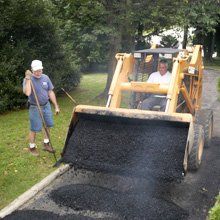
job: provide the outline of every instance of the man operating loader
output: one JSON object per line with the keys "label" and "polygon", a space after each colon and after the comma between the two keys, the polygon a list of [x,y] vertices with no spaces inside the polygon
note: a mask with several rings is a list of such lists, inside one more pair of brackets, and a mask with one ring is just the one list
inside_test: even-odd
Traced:
{"label": "man operating loader", "polygon": [[[159,71],[152,73],[149,77],[147,81],[149,83],[159,83],[169,84],[171,79],[171,74],[168,70],[168,64],[166,60],[161,60],[159,63]],[[160,106],[160,110],[163,111],[165,111],[166,105],[166,96],[162,95],[150,94],[147,99],[143,100],[145,101],[139,103],[138,108],[138,109],[147,110],[152,110],[156,105]]]}
{"label": "man operating loader", "polygon": [[43,122],[46,124],[46,129],[43,146],[43,150],[45,150],[51,153],[54,153],[54,150],[50,144],[48,135],[49,133],[49,128],[53,127],[54,123],[53,118],[51,107],[49,100],[54,104],[55,112],[57,115],[60,111],[56,98],[55,94],[53,91],[54,87],[50,79],[47,75],[43,74],[43,68],[41,60],[33,60],[31,65],[32,73],[28,69],[25,73],[25,77],[23,83],[23,90],[24,94],[28,96],[29,108],[30,131],[29,136],[29,142],[30,140],[29,149],[30,153],[35,156],[39,155],[35,141],[36,137],[36,133],[41,131]]}

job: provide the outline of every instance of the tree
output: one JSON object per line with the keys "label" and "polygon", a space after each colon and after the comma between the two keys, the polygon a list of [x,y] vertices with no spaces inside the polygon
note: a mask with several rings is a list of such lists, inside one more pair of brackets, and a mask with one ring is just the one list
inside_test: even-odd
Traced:
{"label": "tree", "polygon": [[178,41],[177,38],[171,35],[164,35],[163,34],[162,39],[160,43],[163,47],[176,47],[178,45]]}
{"label": "tree", "polygon": [[[190,0],[186,0],[188,1],[184,1],[184,3],[181,8],[180,12],[181,22],[184,27],[185,38],[183,44],[185,48],[187,41],[187,37],[188,28],[191,27],[195,28],[194,34],[195,34],[194,40],[194,44],[203,44],[204,48],[204,54],[206,59],[211,59],[212,55],[213,45],[213,38],[215,31],[216,26],[218,25],[220,12],[220,1],[212,0],[207,1],[205,0],[196,1]],[[209,40],[212,39],[211,41]]]}
{"label": "tree", "polygon": [[53,10],[53,6],[50,1],[38,0],[23,0],[19,1],[7,0],[2,0],[0,3],[0,8],[1,12],[0,17],[0,39],[1,43],[0,48],[0,94],[1,98],[0,103],[0,112],[22,106],[26,102],[26,98],[22,92],[22,80],[24,76],[24,72],[29,66],[32,59],[42,59],[46,72],[51,77],[56,88],[63,86],[67,88],[73,88],[79,81],[79,76],[76,69],[72,68],[71,64],[63,50],[61,40],[56,31],[55,19],[52,17],[51,12]]}
{"label": "tree", "polygon": [[102,4],[98,1],[94,1],[84,0],[85,1],[77,0],[73,1],[69,0],[60,1],[56,0],[53,0],[53,4],[56,6],[57,10],[55,16],[59,17],[59,22],[60,34],[64,40],[65,44],[65,50],[70,52],[72,58],[77,60],[78,65],[80,66],[82,71],[86,71],[94,64],[100,64],[106,61],[106,47],[108,43],[105,36],[108,36],[110,30],[109,30],[108,26],[104,25],[103,20],[105,16],[105,11]]}
{"label": "tree", "polygon": [[107,63],[107,71],[112,73],[113,64],[115,61],[115,52],[120,50],[121,46],[120,36],[122,31],[118,21],[115,17],[119,14],[119,8],[115,7],[117,6],[116,1],[92,1],[86,0],[82,1],[78,0],[75,1],[67,0],[61,2],[56,0],[53,1],[57,8],[57,15],[60,20],[60,32],[66,42],[65,49],[71,51],[72,56],[77,58],[82,71],[86,71],[88,69],[94,64],[100,64]]}
{"label": "tree", "polygon": [[217,52],[218,56],[220,56],[220,22],[216,28],[215,38],[216,42],[216,48],[215,48]]}
{"label": "tree", "polygon": [[[197,9],[197,4],[193,1],[186,1],[160,0],[156,1],[150,0],[123,0],[119,1],[115,0],[110,1],[106,0],[96,0],[92,1],[88,0],[74,0],[76,1],[66,0],[63,1],[53,0],[58,9],[57,14],[60,19],[61,34],[67,43],[65,45],[65,49],[70,51],[72,55],[77,61],[84,71],[90,68],[94,63],[99,64],[107,63],[107,67],[108,77],[104,92],[105,95],[109,89],[116,63],[115,56],[116,52],[132,52],[136,49],[142,49],[146,46],[145,37],[158,34],[171,27],[178,25],[185,25],[186,31],[188,26],[190,27],[195,24],[201,24],[197,22],[200,11],[207,13],[203,10]],[[213,22],[216,18],[214,12],[213,15],[207,15],[204,20],[199,17],[202,21],[202,24],[208,21]],[[204,31],[214,27],[207,24]],[[202,8],[205,1],[203,0],[198,5]],[[208,7],[207,2],[205,7]]]}

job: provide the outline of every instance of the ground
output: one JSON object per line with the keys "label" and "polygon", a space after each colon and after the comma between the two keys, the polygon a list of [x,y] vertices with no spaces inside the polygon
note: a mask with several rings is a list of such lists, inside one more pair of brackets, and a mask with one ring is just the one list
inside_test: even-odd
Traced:
{"label": "ground", "polygon": [[[169,179],[165,181],[163,177],[159,182],[156,175],[155,179],[150,170],[148,176],[111,174],[92,170],[88,171],[81,169],[71,169],[58,179],[48,188],[47,188],[27,204],[22,207],[22,211],[16,213],[5,219],[28,219],[29,217],[38,219],[42,217],[45,219],[57,219],[61,218],[70,219],[96,219],[100,218],[109,219],[170,219],[205,220],[209,209],[214,205],[215,197],[218,193],[220,189],[220,162],[219,158],[220,152],[220,105],[217,92],[216,83],[219,73],[212,70],[207,70],[204,75],[203,98],[203,107],[210,108],[214,110],[214,126],[213,141],[211,147],[204,150],[203,160],[200,169],[194,173],[187,173],[183,179],[179,177],[177,182]],[[173,165],[177,162],[173,160]],[[34,210],[42,210],[37,212]]]}
{"label": "ground", "polygon": [[189,219],[205,219],[207,215],[209,208],[213,206],[215,201],[215,198],[218,194],[220,190],[220,162],[219,158],[220,152],[220,113],[220,103],[218,100],[217,84],[217,80],[219,76],[219,72],[211,70],[207,70],[204,75],[203,84],[203,107],[213,109],[214,117],[214,122],[213,139],[212,144],[209,148],[204,150],[203,161],[199,170],[195,173],[188,173],[181,184],[177,185],[172,191],[171,195],[175,202],[189,212]]}

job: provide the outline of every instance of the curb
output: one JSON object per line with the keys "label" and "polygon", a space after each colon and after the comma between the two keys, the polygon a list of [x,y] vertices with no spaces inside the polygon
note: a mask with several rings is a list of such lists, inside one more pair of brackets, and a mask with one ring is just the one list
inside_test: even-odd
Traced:
{"label": "curb", "polygon": [[70,169],[70,165],[68,164],[66,164],[54,171],[32,187],[28,190],[22,194],[13,201],[7,206],[1,210],[0,211],[0,218],[3,218],[11,213],[16,210],[33,197],[44,188],[47,186],[58,177],[60,176],[68,170]]}

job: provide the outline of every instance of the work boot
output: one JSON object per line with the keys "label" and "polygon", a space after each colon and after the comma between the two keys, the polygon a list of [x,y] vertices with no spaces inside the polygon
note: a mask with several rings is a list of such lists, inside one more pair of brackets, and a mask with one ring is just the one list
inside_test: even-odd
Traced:
{"label": "work boot", "polygon": [[36,147],[32,148],[29,147],[29,151],[32,155],[37,157],[38,155],[39,157],[39,153]]}
{"label": "work boot", "polygon": [[50,143],[44,143],[43,145],[43,149],[44,151],[48,151],[50,153],[55,153],[55,150],[51,147]]}

